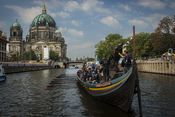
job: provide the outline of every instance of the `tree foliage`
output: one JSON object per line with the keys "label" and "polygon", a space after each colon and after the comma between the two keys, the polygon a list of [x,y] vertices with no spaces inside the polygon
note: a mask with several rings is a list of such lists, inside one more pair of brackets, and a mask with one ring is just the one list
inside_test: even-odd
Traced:
{"label": "tree foliage", "polygon": [[56,61],[59,60],[58,53],[54,52],[56,51],[50,50],[49,53],[49,58]]}
{"label": "tree foliage", "polygon": [[175,21],[175,16],[171,17],[173,16],[166,16],[168,17],[163,17],[165,18],[161,19],[159,24],[155,31],[155,32],[159,32],[167,34],[170,34],[175,33],[175,29],[174,31],[175,27],[175,23],[174,25]]}
{"label": "tree foliage", "polygon": [[14,52],[11,56],[11,61],[19,61],[20,59],[19,53],[17,51],[15,54]]}
{"label": "tree foliage", "polygon": [[100,42],[96,44],[95,49],[96,47],[96,53],[95,51],[97,58],[97,59],[101,59],[105,58],[105,59],[109,58],[109,57],[112,53],[112,52],[116,46],[117,46],[122,43],[126,41],[125,39],[122,39],[122,36],[118,34],[110,34],[104,39],[106,40],[100,41]]}
{"label": "tree foliage", "polygon": [[136,34],[135,39],[135,47],[133,47],[134,43],[133,45],[134,41],[129,39],[131,38],[129,36],[128,39],[122,39],[122,36],[118,34],[110,34],[104,39],[106,40],[101,41],[95,46],[96,48],[96,54],[98,58],[98,59],[107,58],[111,55],[112,50],[119,44],[123,42],[129,41],[129,45],[128,48],[130,52],[133,52],[133,49],[135,49],[135,56],[136,58],[145,57],[152,57],[159,56],[166,52],[170,48],[175,48],[175,16],[168,16],[161,19],[159,24],[153,33],[147,33],[143,32]]}
{"label": "tree foliage", "polygon": [[23,58],[25,60],[37,60],[37,57],[34,51],[33,50],[29,50],[31,51],[25,52],[22,56],[21,54],[22,57],[20,58]]}
{"label": "tree foliage", "polygon": [[153,52],[156,56],[156,54],[160,56],[162,54],[168,50],[168,48],[175,48],[175,17],[173,16],[174,17],[167,16],[160,20],[160,22],[154,33],[151,34],[151,41],[153,49]]}
{"label": "tree foliage", "polygon": [[134,48],[135,50],[135,56],[136,58],[145,57],[149,56],[151,53],[152,47],[150,39],[150,33],[141,32],[141,33],[136,34],[135,37],[135,48],[133,42],[134,40],[132,39],[131,41],[130,39],[129,50],[133,52]]}

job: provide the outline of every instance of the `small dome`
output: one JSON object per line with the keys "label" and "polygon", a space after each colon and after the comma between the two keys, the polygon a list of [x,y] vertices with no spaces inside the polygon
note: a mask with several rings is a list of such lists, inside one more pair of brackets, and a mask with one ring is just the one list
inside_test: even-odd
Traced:
{"label": "small dome", "polygon": [[11,27],[14,27],[21,28],[21,25],[19,23],[17,19],[16,20],[12,25]]}
{"label": "small dome", "polygon": [[62,37],[62,34],[60,30],[58,29],[55,31],[56,37]]}
{"label": "small dome", "polygon": [[56,24],[54,20],[51,16],[47,14],[45,6],[45,4],[42,10],[42,13],[40,15],[36,16],[32,22],[31,27],[36,27],[41,26],[52,27],[56,28]]}

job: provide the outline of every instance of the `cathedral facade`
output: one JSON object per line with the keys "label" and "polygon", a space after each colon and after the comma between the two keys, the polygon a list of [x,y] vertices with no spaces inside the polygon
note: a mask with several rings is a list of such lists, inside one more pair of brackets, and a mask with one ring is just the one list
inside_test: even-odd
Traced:
{"label": "cathedral facade", "polygon": [[61,61],[66,60],[66,56],[67,46],[65,43],[64,37],[63,37],[61,33],[57,28],[55,20],[48,14],[47,15],[47,11],[45,5],[44,5],[42,9],[42,13],[35,17],[32,22],[30,26],[28,36],[27,34],[26,39],[24,42],[22,39],[23,30],[22,30],[21,26],[18,21],[14,22],[11,27],[10,29],[9,48],[9,53],[11,56],[16,53],[17,54],[21,55],[27,52],[31,52],[32,51],[36,56],[37,60],[46,60],[51,59],[51,53],[54,53],[54,56],[60,60]]}

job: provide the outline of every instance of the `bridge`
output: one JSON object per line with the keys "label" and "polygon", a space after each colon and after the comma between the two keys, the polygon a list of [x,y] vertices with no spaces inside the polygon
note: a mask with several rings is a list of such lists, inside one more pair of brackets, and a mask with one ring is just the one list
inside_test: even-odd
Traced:
{"label": "bridge", "polygon": [[78,67],[78,68],[82,67],[82,66],[84,62],[85,61],[68,61],[66,64],[66,68],[71,67]]}
{"label": "bridge", "polygon": [[65,62],[55,62],[51,65],[55,67],[53,68],[67,68],[71,66],[73,66],[71,67],[75,66],[79,67],[83,65],[84,61],[69,61]]}

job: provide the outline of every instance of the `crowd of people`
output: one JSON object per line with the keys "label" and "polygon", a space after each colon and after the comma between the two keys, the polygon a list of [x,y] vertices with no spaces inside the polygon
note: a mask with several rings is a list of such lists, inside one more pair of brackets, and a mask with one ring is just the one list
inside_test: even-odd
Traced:
{"label": "crowd of people", "polygon": [[[112,54],[108,59],[104,59],[100,61],[99,60],[99,64],[91,63],[93,64],[87,64],[85,63],[82,68],[82,69],[77,72],[77,74],[84,82],[89,81],[87,82],[95,83],[106,82],[112,79],[114,77],[110,75],[110,71],[115,71],[116,73],[120,71],[119,67],[120,65],[122,69],[123,67],[123,73],[126,73],[128,69],[129,69],[131,65],[131,61],[132,57],[131,56],[128,52],[129,51],[124,51],[124,53],[122,53],[118,50],[120,49],[115,49]],[[119,61],[122,57],[122,61],[119,65]]]}

